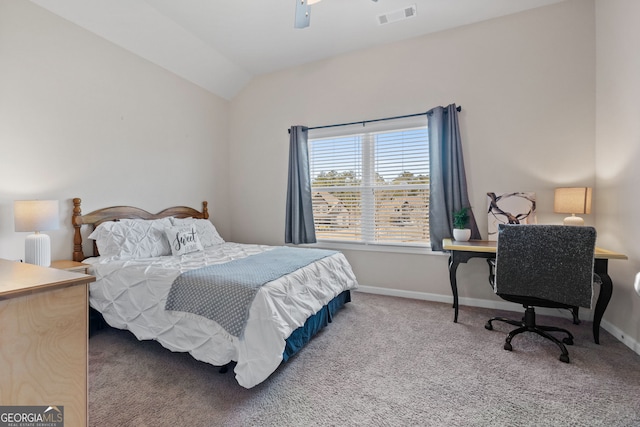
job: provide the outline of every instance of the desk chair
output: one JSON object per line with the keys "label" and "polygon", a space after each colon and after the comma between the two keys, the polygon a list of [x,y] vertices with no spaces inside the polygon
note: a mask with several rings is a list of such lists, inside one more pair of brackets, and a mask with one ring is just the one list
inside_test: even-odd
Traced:
{"label": "desk chair", "polygon": [[[490,265],[490,275],[489,280],[496,294],[507,301],[522,304],[526,310],[521,321],[498,317],[491,318],[484,327],[489,330],[493,329],[492,321],[501,321],[519,327],[508,334],[503,349],[512,351],[511,341],[518,334],[525,332],[534,332],[554,342],[560,349],[562,353],[559,358],[562,362],[569,363],[568,352],[564,344],[573,345],[573,335],[568,331],[559,327],[536,325],[534,306],[542,307],[561,308],[591,307],[594,276],[593,272],[596,232],[594,227],[550,225],[524,225],[500,224],[498,232],[496,260],[488,260]],[[567,335],[562,341],[547,332],[560,332]]]}

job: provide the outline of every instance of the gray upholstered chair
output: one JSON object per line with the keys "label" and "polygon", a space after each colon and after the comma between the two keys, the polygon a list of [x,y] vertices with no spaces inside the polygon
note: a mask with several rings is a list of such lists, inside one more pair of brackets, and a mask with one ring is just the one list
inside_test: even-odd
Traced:
{"label": "gray upholstered chair", "polygon": [[[504,224],[499,226],[496,259],[490,261],[490,282],[496,294],[505,300],[521,304],[526,308],[521,322],[501,317],[493,317],[484,327],[492,331],[494,321],[502,321],[519,327],[508,334],[504,346],[504,350],[512,350],[511,342],[515,335],[525,332],[534,332],[554,342],[561,350],[560,360],[569,364],[568,352],[564,344],[573,344],[573,335],[565,329],[551,326],[536,325],[534,306],[557,308],[591,307],[594,276],[593,272],[596,232],[594,227],[550,225],[512,225]],[[561,341],[548,332],[561,332],[567,336]]]}

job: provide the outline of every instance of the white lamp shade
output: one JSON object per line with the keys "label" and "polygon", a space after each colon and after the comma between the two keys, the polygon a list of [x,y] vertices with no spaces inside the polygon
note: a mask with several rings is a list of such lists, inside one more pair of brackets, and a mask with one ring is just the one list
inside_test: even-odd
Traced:
{"label": "white lamp shade", "polygon": [[20,232],[28,232],[54,230],[59,228],[59,205],[57,200],[26,200],[22,201],[14,201],[14,219],[15,231]]}
{"label": "white lamp shade", "polygon": [[558,188],[555,190],[554,205],[554,213],[580,214],[591,214],[592,188],[586,187],[574,187],[572,188]]}

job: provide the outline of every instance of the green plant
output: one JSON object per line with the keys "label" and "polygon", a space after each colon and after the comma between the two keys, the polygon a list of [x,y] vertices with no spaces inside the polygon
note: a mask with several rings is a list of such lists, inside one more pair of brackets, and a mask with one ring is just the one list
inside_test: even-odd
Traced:
{"label": "green plant", "polygon": [[466,228],[469,220],[469,215],[468,210],[469,208],[465,207],[461,209],[453,212],[453,227],[456,229],[462,229]]}

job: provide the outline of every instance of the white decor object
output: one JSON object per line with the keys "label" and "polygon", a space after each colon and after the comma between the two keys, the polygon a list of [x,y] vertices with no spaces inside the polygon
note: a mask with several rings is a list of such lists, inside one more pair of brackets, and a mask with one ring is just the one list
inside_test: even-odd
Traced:
{"label": "white decor object", "polygon": [[575,215],[578,214],[591,214],[592,192],[592,188],[586,187],[564,187],[555,189],[554,202],[554,213],[560,213],[571,214],[571,216],[564,218],[563,225],[575,225],[579,226],[584,225],[584,219]]}
{"label": "white decor object", "polygon": [[455,241],[465,242],[470,240],[471,235],[471,229],[466,228],[462,229],[454,228],[453,231],[453,236]]}
{"label": "white decor object", "polygon": [[637,273],[635,277],[635,281],[634,285],[636,293],[640,296],[640,272],[638,273]]}
{"label": "white decor object", "polygon": [[487,192],[488,210],[488,240],[493,241],[497,241],[498,229],[499,224],[536,224],[536,192],[515,192],[505,193]]}
{"label": "white decor object", "polygon": [[28,235],[25,241],[25,262],[32,264],[48,267],[51,262],[50,239],[48,235],[40,233],[41,231],[54,230],[59,228],[59,206],[57,200],[24,200],[24,201],[14,201],[14,223],[16,232],[35,232],[32,234]]}

